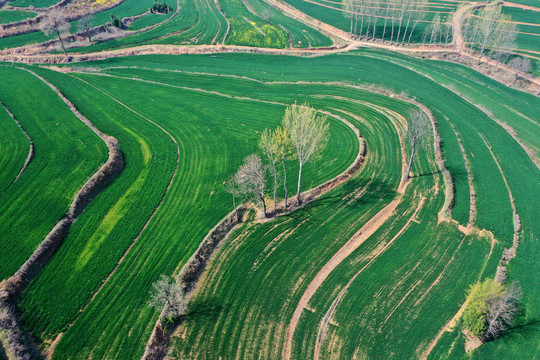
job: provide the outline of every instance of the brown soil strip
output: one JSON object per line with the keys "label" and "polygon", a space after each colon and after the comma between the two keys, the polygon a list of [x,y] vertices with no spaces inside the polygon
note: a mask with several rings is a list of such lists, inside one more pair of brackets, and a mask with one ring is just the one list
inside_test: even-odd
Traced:
{"label": "brown soil strip", "polygon": [[[224,36],[222,42],[221,40],[221,44],[222,46],[225,42],[230,32],[230,23],[229,21],[221,9],[221,8],[218,3],[218,0],[214,0],[216,7],[219,12],[223,17],[225,20],[227,24],[227,30]],[[218,33],[219,35],[219,30]],[[217,35],[216,36],[217,38]]]}
{"label": "brown soil strip", "polygon": [[26,332],[21,324],[16,312],[17,303],[20,295],[51,258],[66,236],[71,226],[88,205],[122,170],[124,166],[123,156],[119,148],[117,139],[103,133],[94,126],[91,121],[82,115],[75,107],[57,88],[42,77],[28,69],[19,68],[34,75],[52,89],[64,102],[73,113],[98,136],[105,142],[109,151],[108,159],[86,182],[79,190],[75,196],[66,214],[53,228],[26,262],[19,268],[15,274],[1,284],[0,291],[0,307],[6,309],[12,309],[9,325],[3,328],[8,334],[9,341],[4,346],[19,354],[21,358],[38,352],[27,338]]}
{"label": "brown soil strip", "polygon": [[381,248],[374,249],[376,250],[369,255],[370,261],[365,265],[354,275],[340,292],[325,315],[320,323],[315,347],[314,360],[318,360],[320,356],[320,348],[326,334],[328,327],[331,322],[334,315],[346,292],[355,279],[376,260],[378,256],[385,252],[393,243],[396,239],[400,237],[409,226],[411,222],[415,219],[417,214],[422,207],[425,200],[425,198],[421,197],[415,210],[404,226],[400,229],[396,235]]}
{"label": "brown soil strip", "polygon": [[20,129],[24,134],[28,140],[30,145],[29,152],[26,160],[21,169],[13,181],[3,190],[2,194],[10,188],[19,178],[26,169],[33,158],[35,153],[34,146],[34,144],[31,138],[28,134],[24,129],[20,123],[3,103],[0,100],[0,105],[5,109],[9,116],[13,119]]}
{"label": "brown soil strip", "polygon": [[518,8],[524,10],[528,10],[533,11],[540,12],[540,8],[532,6],[525,5],[511,2],[504,1],[503,6],[507,7],[511,7]]}
{"label": "brown soil strip", "polygon": [[[221,23],[219,20],[219,16],[216,14],[215,13],[213,9],[211,11],[215,16],[218,23],[218,29],[214,37],[211,42],[211,46],[212,45],[216,44],[216,42],[221,30]],[[216,7],[217,10],[219,6],[217,0],[213,0]],[[221,14],[221,13],[218,9],[218,13]],[[226,20],[228,24],[228,22],[225,17],[225,21]],[[209,6],[211,9],[210,3]]]}

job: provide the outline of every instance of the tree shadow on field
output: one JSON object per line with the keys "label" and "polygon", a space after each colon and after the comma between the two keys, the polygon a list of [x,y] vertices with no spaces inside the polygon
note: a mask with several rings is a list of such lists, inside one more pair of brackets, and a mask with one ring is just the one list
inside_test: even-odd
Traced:
{"label": "tree shadow on field", "polygon": [[468,182],[468,176],[467,171],[463,168],[457,168],[453,166],[446,164],[447,169],[450,173],[454,182],[464,181]]}
{"label": "tree shadow on field", "polygon": [[420,174],[412,176],[411,178],[418,178],[426,176],[431,176],[441,174],[441,172],[439,169],[438,171],[434,171]]}
{"label": "tree shadow on field", "polygon": [[[345,207],[354,210],[365,206],[365,205],[377,203],[381,200],[392,200],[398,193],[396,188],[389,185],[386,181],[376,178],[369,183],[357,181],[348,181],[341,185],[336,193],[329,196],[323,196],[320,198],[313,201],[310,205],[315,206],[323,206],[330,207],[334,210]],[[355,193],[363,192],[363,194],[355,199]]]}
{"label": "tree shadow on field", "polygon": [[189,322],[210,321],[218,318],[220,313],[227,310],[231,305],[224,305],[222,300],[217,297],[212,297],[210,298],[202,299],[198,299],[191,303],[190,304],[187,310],[182,317],[184,322]]}
{"label": "tree shadow on field", "polygon": [[502,332],[500,339],[504,341],[509,343],[515,341],[519,339],[524,340],[528,343],[537,341],[540,337],[540,319],[533,319],[529,321],[515,326],[511,328]]}

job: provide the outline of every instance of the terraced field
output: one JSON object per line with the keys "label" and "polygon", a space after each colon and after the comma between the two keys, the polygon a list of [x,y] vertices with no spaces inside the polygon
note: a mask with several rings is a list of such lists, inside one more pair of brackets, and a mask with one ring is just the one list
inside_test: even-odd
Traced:
{"label": "terraced field", "polygon": [[36,15],[36,13],[23,11],[0,11],[0,24],[8,23],[13,22],[20,21],[27,18],[30,18]]}
{"label": "terraced field", "polygon": [[[62,217],[67,216],[76,193],[111,155],[106,138],[116,138],[125,163],[121,171],[78,216],[58,248],[14,302],[17,315],[44,357],[55,359],[140,359],[155,338],[172,336],[168,348],[171,359],[230,359],[235,358],[302,359],[382,358],[389,359],[495,359],[540,357],[540,284],[538,280],[540,248],[540,132],[540,97],[510,88],[465,66],[443,61],[429,61],[386,50],[369,48],[320,50],[313,56],[290,56],[280,49],[334,46],[327,27],[312,28],[293,19],[263,1],[179,0],[172,15],[150,15],[136,21],[127,36],[69,50],[87,54],[109,49],[112,57],[139,45],[161,45],[158,50],[180,51],[185,44],[195,51],[221,51],[204,44],[270,47],[275,55],[241,53],[190,55],[143,55],[67,64],[44,65],[0,64],[0,260],[0,318],[0,359],[14,357],[6,341],[4,314],[6,284]],[[261,132],[278,126],[288,105],[307,102],[330,120],[330,140],[322,155],[303,169],[303,190],[331,181],[322,194],[298,209],[264,221],[251,209],[246,220],[225,237],[206,266],[173,333],[161,336],[157,311],[148,306],[149,292],[160,275],[179,275],[207,234],[234,209],[223,182],[240,166],[244,157],[257,151]],[[504,253],[511,247],[517,256],[508,260],[507,282],[518,281],[523,290],[522,312],[504,336],[468,352],[460,321],[470,284],[495,275]],[[416,108],[429,115],[427,142],[414,160],[410,179],[405,174],[411,146],[407,139],[409,113]],[[289,1],[292,5],[347,32],[349,23],[331,1]],[[96,15],[101,24],[113,14],[127,17],[144,11],[152,4],[127,0],[117,7]],[[289,196],[296,191],[298,164],[291,158],[287,163]],[[450,13],[459,2],[429,2],[430,10]],[[19,39],[0,38],[0,47],[15,45]],[[280,184],[278,201],[284,199]]]}

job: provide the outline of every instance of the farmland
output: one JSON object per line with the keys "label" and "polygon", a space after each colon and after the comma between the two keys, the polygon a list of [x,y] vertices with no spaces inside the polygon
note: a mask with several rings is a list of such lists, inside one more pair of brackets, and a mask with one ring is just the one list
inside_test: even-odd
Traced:
{"label": "farmland", "polygon": [[[266,359],[459,359],[538,358],[540,304],[539,273],[540,195],[540,104],[533,70],[509,73],[510,83],[496,81],[506,65],[483,63],[482,74],[443,55],[428,60],[431,48],[407,46],[405,51],[357,37],[348,39],[350,20],[343,16],[341,2],[289,0],[299,14],[273,1],[177,0],[169,14],[147,13],[116,35],[94,41],[72,38],[69,62],[53,48],[16,49],[19,45],[48,39],[40,32],[0,38],[4,62],[0,62],[0,260],[0,358],[18,358],[10,318],[32,339],[24,346],[50,359],[150,359],[155,348],[169,359],[261,358]],[[237,225],[226,181],[250,154],[259,153],[261,133],[278,128],[289,105],[306,103],[329,120],[328,141],[322,152],[302,168],[303,206],[295,206],[299,161],[289,154],[284,160],[290,209],[264,220],[258,201],[234,198],[245,216]],[[470,286],[485,279],[500,277],[504,266],[503,283],[517,282],[521,288],[520,313],[502,336],[474,348],[461,320]],[[201,266],[185,298],[186,307],[178,317],[165,317],[167,307],[149,307],[150,294],[161,274],[183,280],[192,266]],[[154,2],[125,0],[119,5],[95,14],[95,26],[107,23],[113,14],[122,18],[146,12]],[[412,42],[418,42],[435,12],[451,14],[458,2],[431,2],[425,24],[419,24]],[[33,260],[62,221],[66,217],[73,222],[47,256]],[[100,183],[111,156],[111,141],[118,146],[123,161],[113,180]],[[410,141],[414,110],[424,115],[423,139],[417,146]],[[520,8],[506,7],[519,22],[533,23],[536,19]],[[267,174],[264,194],[270,210],[274,208],[271,175]],[[84,207],[72,218],[73,200],[86,193]],[[520,36],[521,52],[533,51],[534,41]],[[210,238],[214,242],[207,259],[198,257]],[[278,208],[285,195],[281,180],[277,192]],[[409,177],[406,170],[413,147],[416,152]],[[27,267],[31,275],[16,283],[17,275]],[[70,23],[72,33],[79,19]]]}

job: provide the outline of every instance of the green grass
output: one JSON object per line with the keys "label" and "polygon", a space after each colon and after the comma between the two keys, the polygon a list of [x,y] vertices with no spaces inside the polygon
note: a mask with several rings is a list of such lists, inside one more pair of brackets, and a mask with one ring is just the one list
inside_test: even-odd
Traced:
{"label": "green grass", "polygon": [[22,20],[33,17],[37,14],[32,12],[14,11],[0,11],[0,24],[2,24],[21,21]]}
{"label": "green grass", "polygon": [[182,0],[180,6],[181,10],[180,13],[169,21],[151,30],[138,34],[131,35],[124,38],[111,40],[81,48],[71,49],[70,52],[93,52],[116,48],[148,44],[186,44],[211,43],[214,37],[218,43],[224,36],[226,29],[225,19],[218,13],[212,1],[208,3],[201,0]]}
{"label": "green grass", "polygon": [[0,76],[2,80],[0,87],[0,99],[18,120],[34,142],[35,155],[31,163],[16,183],[1,195],[0,208],[0,232],[2,236],[0,255],[4,260],[0,268],[0,278],[4,279],[13,274],[29,256],[67,210],[76,192],[107,158],[107,151],[104,143],[72,113],[62,100],[45,84],[28,72],[10,67],[0,66]]}
{"label": "green grass", "polygon": [[[331,344],[339,344],[344,358],[358,354],[413,357],[426,346],[460,306],[467,286],[481,276],[492,276],[503,248],[512,243],[513,223],[506,179],[523,225],[517,258],[510,263],[509,279],[519,279],[525,291],[525,312],[512,336],[514,343],[494,342],[479,349],[473,356],[503,358],[511,351],[533,356],[539,351],[529,344],[538,334],[534,325],[539,316],[538,237],[539,171],[518,143],[500,126],[472,103],[481,103],[491,114],[515,128],[518,139],[538,150],[538,98],[505,87],[465,67],[439,62],[429,62],[383,51],[363,50],[351,54],[309,58],[239,54],[187,56],[140,56],[136,58],[116,58],[84,65],[107,68],[108,77],[86,74],[65,75],[38,70],[60,88],[102,130],[119,138],[127,159],[126,170],[82,215],[56,256],[24,294],[19,311],[40,342],[65,332],[55,351],[54,358],[131,358],[140,356],[157,315],[145,305],[149,285],[162,273],[171,273],[186,261],[209,229],[232,207],[220,184],[241,162],[243,156],[256,149],[257,131],[278,125],[284,106],[243,100],[243,96],[277,102],[310,101],[314,106],[338,113],[356,123],[367,140],[368,158],[361,174],[304,209],[269,223],[249,225],[226,241],[192,305],[184,328],[186,337],[175,346],[179,355],[198,357],[279,357],[286,326],[303,291],[318,270],[363,223],[395,197],[401,164],[397,135],[389,119],[367,106],[334,98],[338,96],[361,99],[406,114],[410,104],[334,84],[302,84],[297,81],[341,82],[384,86],[397,93],[405,91],[432,110],[438,122],[444,156],[455,183],[455,205],[452,217],[466,225],[470,204],[466,170],[453,128],[459,133],[470,163],[477,199],[476,226],[493,232],[498,241],[489,260],[490,242],[460,234],[454,224],[437,223],[436,215],[443,202],[443,191],[433,191],[434,181],[443,182],[433,164],[432,149],[422,153],[412,173],[424,175],[413,179],[396,214],[376,233],[331,274],[309,303],[314,312],[305,311],[294,336],[293,355],[311,357],[318,324],[341,287],[369,261],[370,254],[401,230],[422,195],[426,198],[424,207],[395,242],[352,282],[334,318],[339,327],[331,324],[320,353],[328,356]],[[354,138],[344,126],[334,121],[330,152],[309,170],[304,189],[337,174],[352,161],[356,149]],[[160,199],[173,171],[176,151],[166,134],[76,77],[85,80],[167,129],[181,146],[178,173],[154,218],[94,300],[88,302],[139,232]],[[448,346],[461,338],[445,335],[436,353],[448,352]],[[349,193],[365,188],[359,196],[342,202]],[[367,119],[360,122],[345,115],[352,112]],[[417,317],[405,317],[413,306]],[[294,187],[294,171],[290,171],[290,184]],[[288,237],[278,238],[284,231],[292,231]],[[218,92],[232,97],[188,89]],[[327,161],[333,169],[321,166]]]}
{"label": "green grass", "polygon": [[250,12],[243,3],[242,0],[232,0],[228,1],[220,1],[220,5],[225,13],[230,24],[230,33],[226,40],[226,44],[264,47],[281,48],[287,48],[289,44],[287,33],[281,28],[273,24],[264,22],[260,17]]}
{"label": "green grass", "polygon": [[161,22],[165,20],[172,15],[170,14],[148,14],[150,15],[146,15],[141,18],[136,20],[129,26],[129,30],[138,30]]}
{"label": "green grass", "polygon": [[5,37],[0,39],[0,50],[16,47],[28,45],[35,44],[47,41],[53,38],[52,36],[46,36],[41,32],[32,32],[27,34]]}

